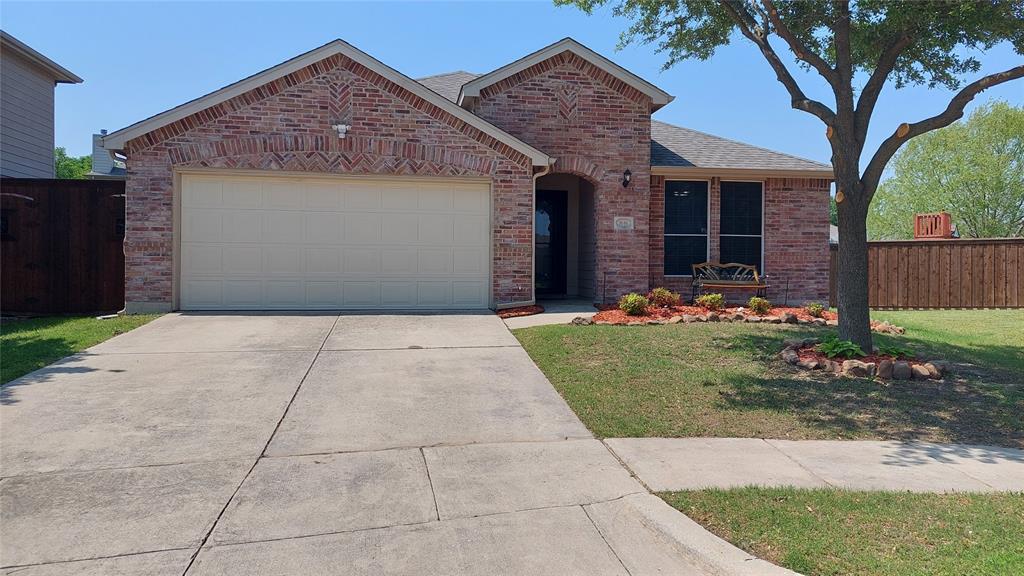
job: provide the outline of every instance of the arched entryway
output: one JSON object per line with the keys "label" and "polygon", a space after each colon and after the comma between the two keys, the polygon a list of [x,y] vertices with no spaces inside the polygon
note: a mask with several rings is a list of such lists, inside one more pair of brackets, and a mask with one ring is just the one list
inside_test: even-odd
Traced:
{"label": "arched entryway", "polygon": [[534,221],[534,273],[536,296],[538,300],[549,299],[584,298],[593,301],[596,293],[596,252],[595,187],[589,180],[568,173],[554,173],[537,179]]}

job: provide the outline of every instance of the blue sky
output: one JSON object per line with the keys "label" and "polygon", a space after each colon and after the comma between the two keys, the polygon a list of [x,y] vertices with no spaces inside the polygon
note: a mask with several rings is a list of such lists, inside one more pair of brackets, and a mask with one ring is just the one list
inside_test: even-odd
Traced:
{"label": "blue sky", "polygon": [[[76,156],[90,153],[90,134],[102,128],[114,130],[214,90],[339,37],[412,78],[460,69],[478,73],[489,71],[569,35],[676,96],[676,100],[654,116],[664,121],[825,162],[830,158],[822,124],[816,118],[789,108],[789,98],[757,51],[739,38],[709,61],[686,61],[663,73],[660,69],[665,59],[652,46],[634,45],[616,53],[618,34],[627,24],[606,9],[590,17],[572,7],[555,7],[549,2],[287,3],[255,2],[207,3],[21,3],[4,1],[0,8],[0,27],[85,79],[83,84],[57,87],[56,143]],[[875,117],[868,146],[872,149],[902,121],[914,121],[942,110],[950,97],[949,90],[914,87],[898,91],[888,87]],[[983,57],[984,72],[1008,68],[1022,59],[1007,46],[999,46]],[[996,98],[1024,106],[1024,81],[1015,81],[985,92],[978,101]],[[793,67],[809,95],[825,99],[829,94],[815,76]]]}

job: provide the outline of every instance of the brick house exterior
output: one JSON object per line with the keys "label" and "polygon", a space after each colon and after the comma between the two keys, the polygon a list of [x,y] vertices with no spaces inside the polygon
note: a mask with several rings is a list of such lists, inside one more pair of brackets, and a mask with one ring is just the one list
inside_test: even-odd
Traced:
{"label": "brick house exterior", "polygon": [[[788,300],[820,300],[827,297],[829,167],[819,164],[653,122],[650,114],[672,100],[668,95],[568,38],[485,76],[457,73],[412,81],[339,40],[207,96],[106,136],[104,146],[127,155],[126,307],[129,312],[186,308],[182,295],[182,238],[194,233],[181,220],[182,179],[185,175],[302,176],[402,177],[414,182],[483,181],[490,189],[488,298],[480,301],[493,308],[531,303],[535,298],[535,188],[556,174],[579,179],[580,199],[568,208],[579,222],[569,245],[583,285],[596,302],[661,284],[685,291],[688,279],[664,274],[665,181],[698,178],[710,180],[707,241],[709,260],[718,260],[718,187],[723,178],[763,181],[763,266],[773,278],[788,281]],[[775,280],[771,296],[778,299],[787,287]],[[632,219],[628,228],[613,225],[623,217]],[[308,308],[314,304],[298,300],[293,307]],[[627,170],[633,175],[627,185],[622,184]]]}

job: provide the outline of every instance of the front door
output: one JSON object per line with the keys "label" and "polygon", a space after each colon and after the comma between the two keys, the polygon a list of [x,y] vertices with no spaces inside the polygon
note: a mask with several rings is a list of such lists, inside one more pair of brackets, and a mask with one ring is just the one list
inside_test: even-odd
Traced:
{"label": "front door", "polygon": [[567,196],[566,191],[552,191],[538,190],[536,194],[535,215],[535,287],[537,295],[564,295],[566,291],[566,256]]}

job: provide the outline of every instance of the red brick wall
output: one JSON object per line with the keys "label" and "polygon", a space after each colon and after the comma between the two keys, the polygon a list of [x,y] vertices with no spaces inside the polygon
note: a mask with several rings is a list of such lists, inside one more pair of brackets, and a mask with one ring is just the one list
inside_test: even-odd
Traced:
{"label": "red brick wall", "polygon": [[[767,178],[765,182],[764,244],[765,272],[769,275],[771,286],[768,296],[775,303],[781,305],[785,299],[788,280],[788,302],[793,306],[809,301],[827,302],[829,289],[828,202],[830,185],[828,180],[816,179]],[[691,281],[687,278],[665,278],[664,273],[664,177],[655,176],[651,178],[650,229],[650,282],[652,286],[665,286],[680,292],[688,299],[691,293]],[[719,251],[720,178],[712,178],[710,190],[709,252],[711,261],[718,261]],[[749,297],[750,293],[737,291],[726,294],[730,301],[740,302]]]}
{"label": "red brick wall", "polygon": [[[169,309],[173,299],[173,169],[199,167],[348,174],[362,174],[491,177],[493,193],[493,290],[498,304],[532,299],[532,166],[525,156],[345,57],[335,55],[237,97],[128,142],[126,258],[126,297],[130,310]],[[343,141],[329,126],[341,122],[353,126]]]}
{"label": "red brick wall", "polygon": [[[476,114],[558,159],[553,171],[577,174],[594,184],[597,254],[596,289],[598,300],[606,293],[609,301],[628,291],[644,291],[648,288],[650,149],[650,98],[570,52],[564,52],[483,90],[473,109]],[[635,228],[632,232],[616,232],[613,227],[613,216],[634,216]],[[632,171],[632,183],[625,189],[621,183],[625,169]]]}

